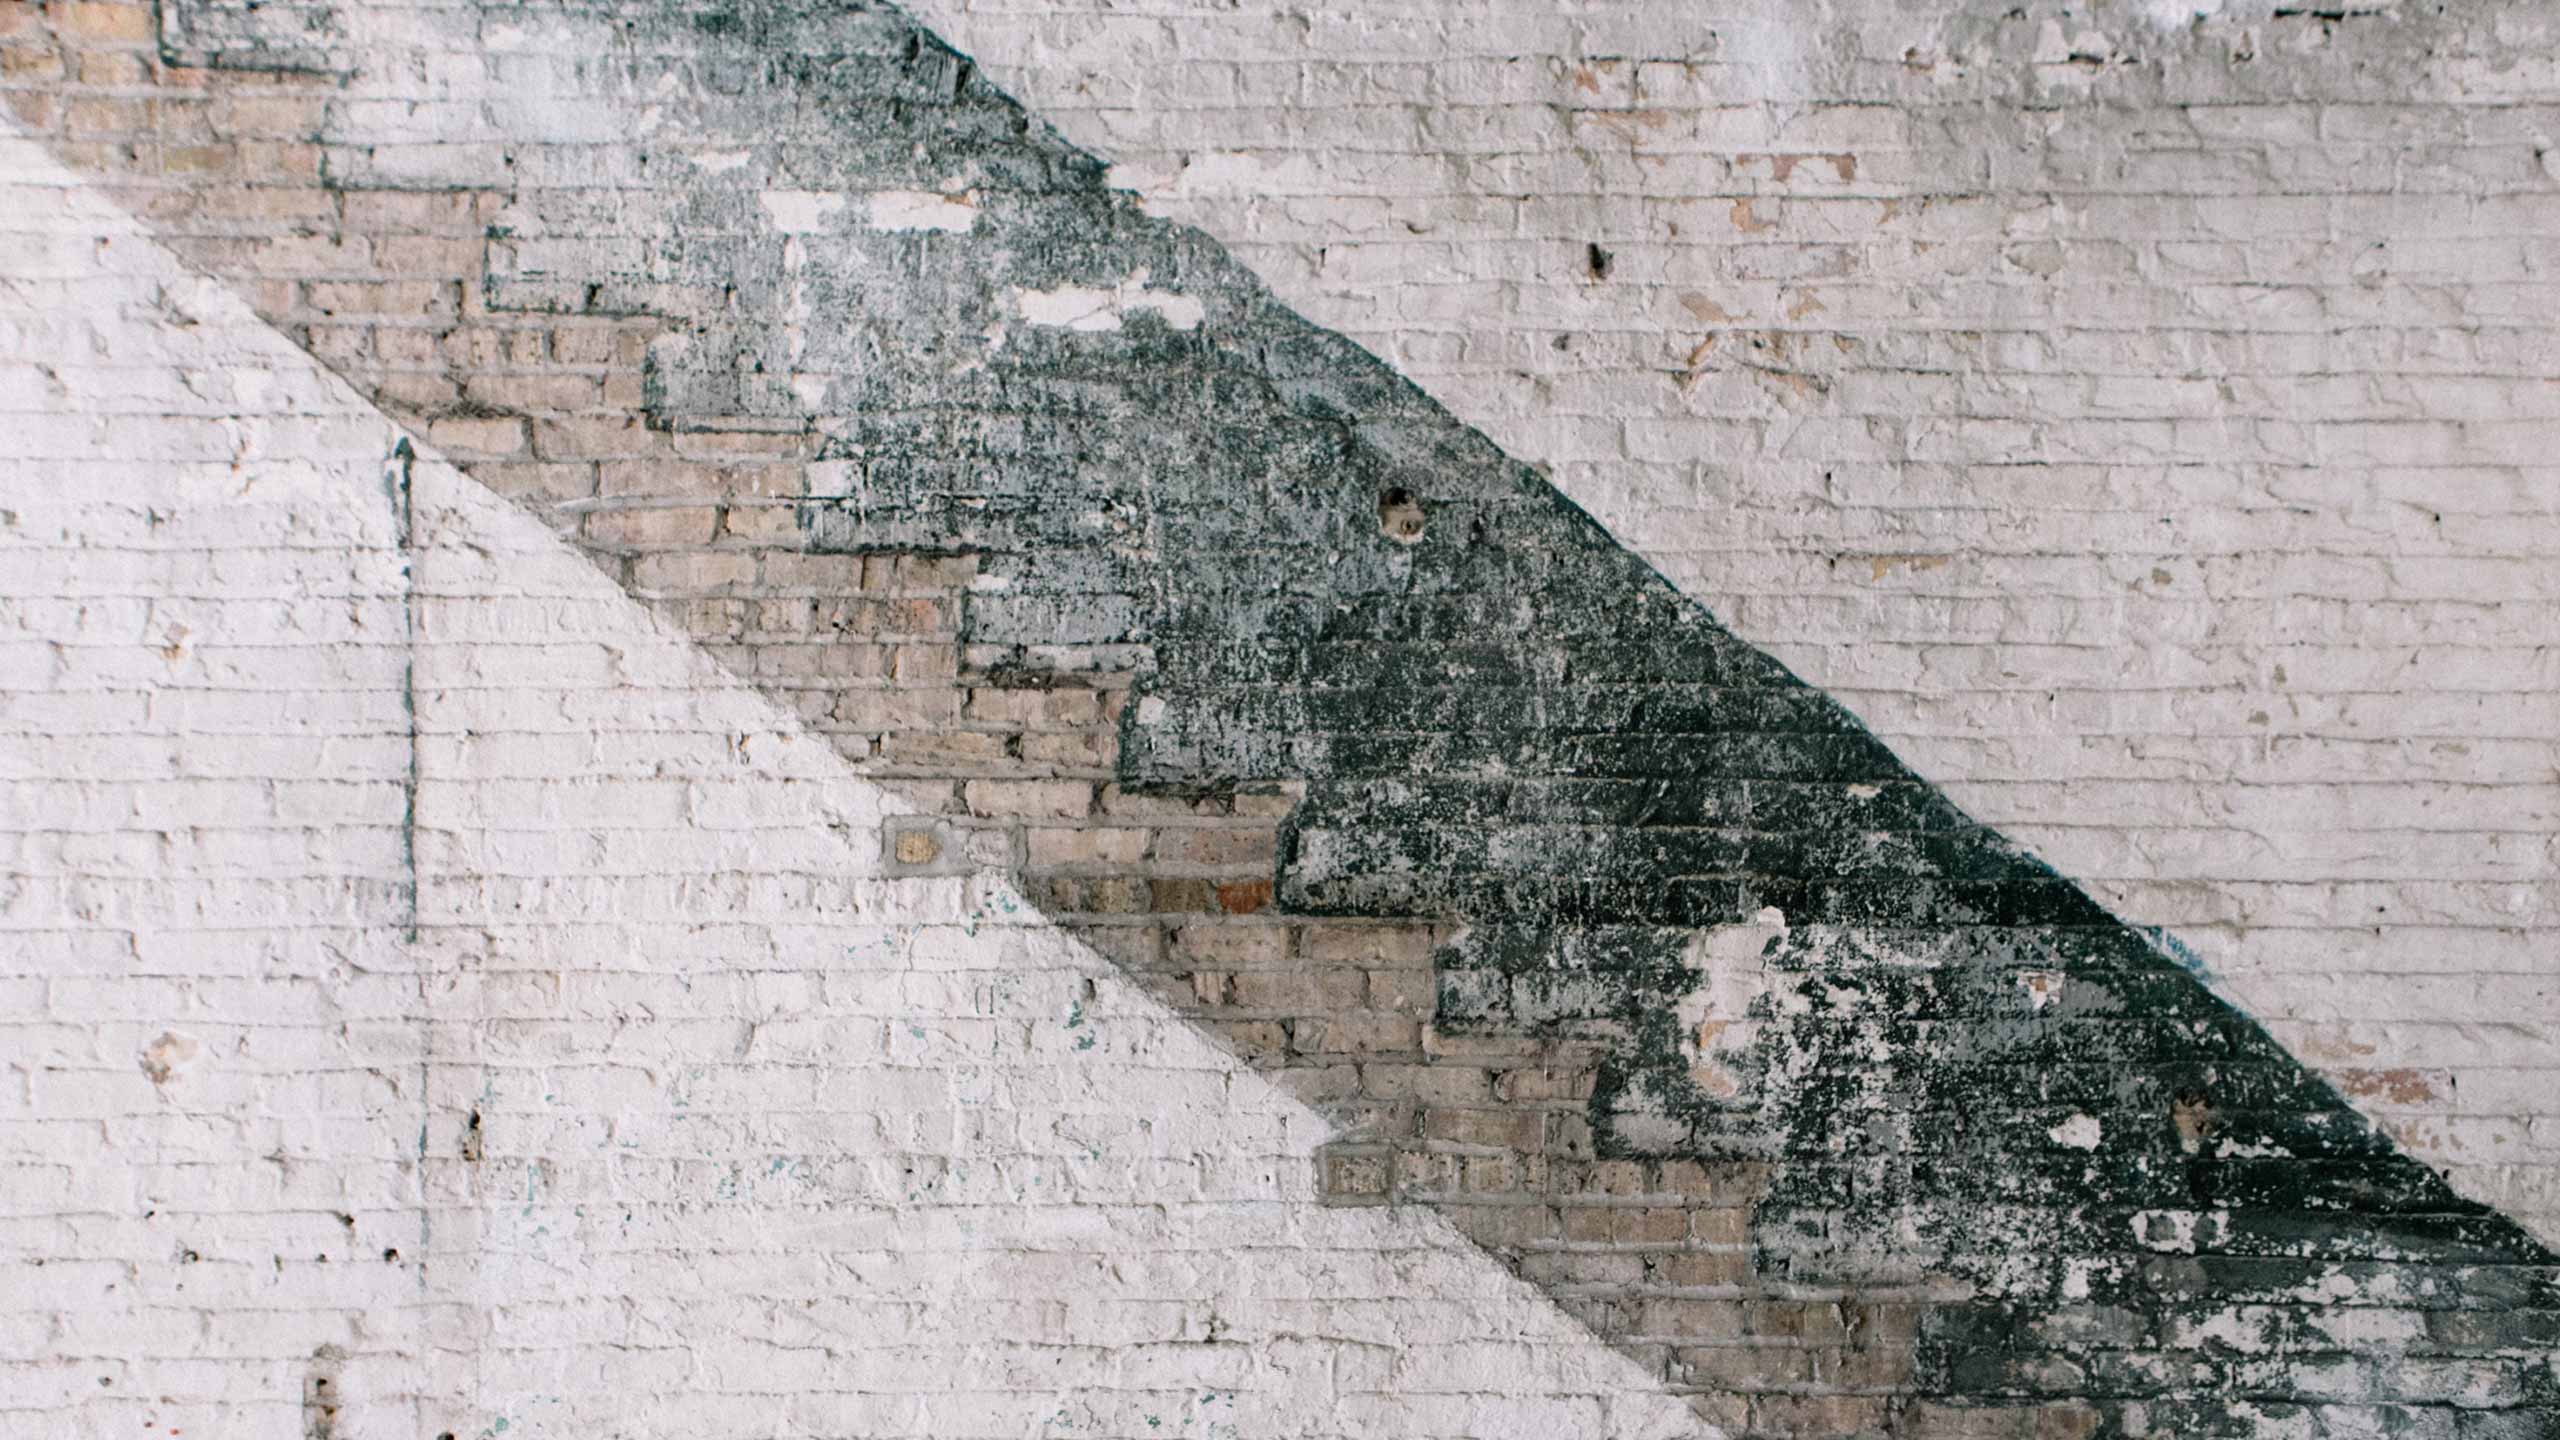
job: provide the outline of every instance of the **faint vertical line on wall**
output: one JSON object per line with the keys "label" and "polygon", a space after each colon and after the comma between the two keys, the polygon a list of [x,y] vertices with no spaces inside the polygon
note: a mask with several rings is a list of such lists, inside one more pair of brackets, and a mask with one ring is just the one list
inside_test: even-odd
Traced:
{"label": "faint vertical line on wall", "polygon": [[402,705],[407,728],[407,768],[404,790],[400,848],[404,877],[404,940],[413,947],[418,942],[420,900],[417,861],[416,824],[420,778],[420,745],[416,677],[417,621],[412,479],[415,452],[409,438],[405,434],[395,440],[384,476],[399,557],[403,625],[402,646]]}
{"label": "faint vertical line on wall", "polygon": [[[434,1113],[434,1070],[436,1061],[435,968],[419,941],[421,904],[416,826],[422,769],[417,681],[418,608],[413,476],[416,451],[406,434],[396,437],[383,476],[397,550],[403,627],[401,641],[401,704],[407,732],[407,762],[403,790],[400,849],[404,878],[402,933],[408,963],[414,966],[418,990],[419,1053],[417,1059],[418,1126],[414,1140],[413,1171],[418,1217],[414,1266],[422,1324],[434,1305],[428,1277],[434,1230],[431,1186],[427,1175]],[[420,1385],[420,1402],[428,1401],[427,1386]]]}

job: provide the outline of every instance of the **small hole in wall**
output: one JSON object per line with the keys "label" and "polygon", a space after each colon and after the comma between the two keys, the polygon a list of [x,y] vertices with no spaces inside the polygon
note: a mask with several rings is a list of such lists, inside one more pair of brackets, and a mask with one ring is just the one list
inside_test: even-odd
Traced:
{"label": "small hole in wall", "polygon": [[1419,500],[1412,492],[1402,487],[1389,487],[1381,492],[1378,506],[1381,531],[1390,539],[1406,544],[1416,543],[1422,536],[1425,522],[1423,509]]}
{"label": "small hole in wall", "polygon": [[1595,242],[1587,243],[1586,261],[1589,277],[1595,281],[1608,279],[1614,260],[1614,254]]}
{"label": "small hole in wall", "polygon": [[2171,1118],[2182,1149],[2189,1155],[2200,1154],[2206,1141],[2221,1129],[2221,1119],[2202,1090],[2191,1087],[2180,1091],[2173,1100]]}

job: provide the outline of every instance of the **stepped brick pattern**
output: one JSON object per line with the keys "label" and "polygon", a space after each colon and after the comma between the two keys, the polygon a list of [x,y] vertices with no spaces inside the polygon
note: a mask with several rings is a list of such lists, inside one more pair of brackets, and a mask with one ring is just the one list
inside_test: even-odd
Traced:
{"label": "stepped brick pattern", "polygon": [[1165,216],[1202,227],[1311,320],[1350,335],[1548,479],[1726,624],[1841,701],[1966,811],[2031,848],[2130,921],[2171,929],[2227,994],[2465,1192],[2560,1240],[2560,1158],[2552,1139],[2560,758],[2549,717],[2560,712],[2560,487],[2551,466],[2554,235],[2560,235],[2560,10],[2538,3],[1890,4],[1747,0],[1692,5],[1488,0],[1311,8],[1112,0],[925,0],[909,8]]}
{"label": "stepped brick pattern", "polygon": [[[281,885],[322,883],[358,939],[335,943],[261,911],[240,998],[368,986],[332,1061],[375,1080],[317,1102],[372,1151],[371,1224],[412,1226],[407,1284],[290,1308],[316,1332],[289,1397],[243,1356],[241,1388],[328,1436],[537,1422],[561,1433],[1634,1433],[1950,1437],[2560,1434],[2560,1257],[2515,1217],[2455,1187],[2207,982],[2173,936],[2131,924],[1927,783],[1843,705],[1728,629],[1557,490],[1349,339],[1303,320],[1211,236],[1164,220],[905,14],[862,4],[256,5],[169,0],[7,11],[10,111],[64,165],[309,360],[292,383],[334,397],[336,508],[249,496],[263,388],[170,358],[133,397],[192,415],[184,509],[31,496],[20,627],[60,691],[118,687],[58,657],[90,625],[169,762],[191,722],[156,686],[255,681],[250,660],[315,663],[347,691],[351,851],[296,814],[296,759],[265,748],[237,787]],[[200,911],[197,832],[116,858],[38,834],[33,966],[73,1076],[130,1062],[129,1103],[165,1095],[208,1040],[131,1021],[157,992],[194,996],[287,1096],[301,1083],[155,947],[185,926],[86,895],[84,865],[127,865],[153,904]],[[158,462],[104,367],[81,368],[78,300],[28,290],[19,472],[80,452]],[[181,537],[266,523],[345,600],[297,621],[275,568],[187,549],[95,615],[75,604],[87,524]],[[280,644],[198,672],[149,591],[238,584]],[[120,1313],[158,1204],[104,1218],[93,1313]],[[52,936],[138,970],[130,1009],[57,979]],[[141,1395],[93,1396],[33,1344],[60,1408],[128,1423]],[[133,323],[193,336],[194,314],[141,287]],[[112,1088],[72,1079],[29,1118],[70,1120]],[[267,1211],[214,1208],[234,1251],[264,1241]],[[293,1169],[220,1132],[198,1142],[219,1163]],[[79,1254],[82,1211],[56,1199],[51,1241]],[[75,270],[140,239],[56,245]]]}
{"label": "stepped brick pattern", "polygon": [[383,1437],[788,1434],[867,1436],[1697,1434],[1691,1409],[1425,1210],[1325,1206],[1314,1182],[1323,1122],[1035,914],[999,875],[890,876],[878,837],[907,808],[512,505],[459,474],[22,140],[0,143],[9,373],[44,382],[10,391],[0,438],[0,603],[9,641],[0,841],[9,847],[6,1153],[0,1172],[0,1434]]}

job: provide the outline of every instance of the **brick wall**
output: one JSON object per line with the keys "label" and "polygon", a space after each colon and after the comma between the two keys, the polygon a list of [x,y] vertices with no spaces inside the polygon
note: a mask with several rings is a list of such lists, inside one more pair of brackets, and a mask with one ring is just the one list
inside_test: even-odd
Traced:
{"label": "brick wall", "polygon": [[8,387],[0,459],[0,602],[10,659],[5,694],[6,1151],[0,1153],[0,1428],[17,1435],[1089,1434],[1686,1434],[1691,1412],[1429,1214],[1320,1205],[1311,1160],[1322,1122],[1153,1003],[990,875],[885,879],[882,822],[907,808],[528,519],[428,453],[401,456],[402,432],[22,141],[0,143]]}
{"label": "brick wall", "polygon": [[2170,928],[2234,999],[2469,1193],[2560,1236],[2553,1116],[2559,673],[2548,638],[2560,613],[2550,273],[2560,217],[2555,16],[2543,5],[1421,4],[1350,9],[926,0],[916,10],[1164,215],[1205,228],[1310,318],[1351,335],[1557,485],[1724,621],[1842,700],[1970,813],[2020,839],[2134,922]]}
{"label": "brick wall", "polygon": [[352,1384],[395,1406],[418,1391],[425,1237],[414,1204],[427,1018],[422,963],[402,942],[413,902],[404,820],[410,759],[404,562],[382,481],[394,428],[351,403],[223,290],[168,263],[133,227],[12,135],[0,144],[0,638],[0,987],[9,999],[0,1021],[0,1428],[14,1434],[287,1434]]}
{"label": "brick wall", "polygon": [[[456,501],[410,517],[399,685],[417,716],[402,897],[419,929],[420,1125],[421,1314],[475,1338],[374,1384],[488,1420],[874,1431],[1056,1423],[1126,1434],[1192,1387],[1259,1399],[1182,1425],[1477,1433],[1661,1423],[1666,1392],[1707,1425],[1751,1434],[2544,1433],[2552,1415],[2550,1254],[2507,1217],[2459,1196],[2200,980],[2191,954],[2126,924],[1931,788],[1845,711],[1711,619],[1528,472],[1342,338],[1306,325],[1211,239],[1150,219],[957,55],[891,12],[776,7],[429,8],[178,5],[11,10],[12,111],[185,261],[228,278],[260,317],[655,611],[655,629],[519,519]],[[805,1306],[843,1302],[804,1344],[772,1299],[773,1233],[952,1202],[1023,1201],[1049,1135],[1176,1135],[1233,1132],[1251,1181],[1167,1180],[1214,1207],[1169,1228],[1115,1220],[1114,1180],[952,1250],[929,1238],[866,1271],[871,1236],[821,1229]],[[1210,1302],[1130,1330],[1062,1300],[1044,1309],[975,1310],[1064,1227],[1111,1256],[1182,1256],[1316,1195],[1235,1278],[1186,1258],[1179,1287]],[[1186,1062],[1095,1074],[1081,1034],[1108,982]],[[1220,1302],[1282,1259],[1322,1276],[1305,1312],[1244,1325]],[[1279,1337],[1310,1318],[1396,1352],[1384,1378],[1329,1350],[1311,1392]],[[957,1349],[1005,1379],[936,1406],[884,1374]],[[955,944],[970,988],[813,984],[885,945],[888,969],[945,967]],[[985,951],[968,932],[1023,900],[1075,935]],[[1424,1273],[1508,1318],[1365,1307]],[[2530,1158],[2530,1067],[2484,1063],[2519,1087],[2481,1134]],[[425,494],[371,419],[367,496]],[[902,1359],[841,1354],[885,1314],[915,1329]],[[2450,1108],[2426,1076],[2376,1072],[2384,1102]],[[695,768],[750,760],[799,782],[717,784]],[[1059,1087],[1113,1094],[1087,1125],[1046,1108]],[[1590,241],[1576,287],[1622,278],[1622,251]],[[2525,1046],[2536,1021],[2485,1002],[2466,1014]],[[750,1343],[683,1370],[698,1325]],[[338,1387],[355,1347],[287,1357]],[[2505,1163],[2457,1173],[2473,1194],[2537,1173]],[[877,1112],[832,1103],[881,1069],[892,1058]],[[817,1036],[767,1063],[758,1037],[796,1025]]]}

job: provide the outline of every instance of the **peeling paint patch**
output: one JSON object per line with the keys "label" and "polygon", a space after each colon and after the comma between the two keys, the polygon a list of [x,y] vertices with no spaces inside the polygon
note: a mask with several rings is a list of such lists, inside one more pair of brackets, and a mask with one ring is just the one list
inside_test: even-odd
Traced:
{"label": "peeling paint patch", "polygon": [[1706,1094],[1723,1100],[1741,1092],[1747,1062],[1761,1027],[1753,1017],[1755,1008],[1765,1010],[1772,999],[1772,975],[1765,958],[1789,934],[1785,915],[1775,907],[1765,907],[1747,924],[1720,927],[1697,935],[1683,958],[1702,980],[1678,1000],[1677,1012],[1682,1048],[1691,1061],[1691,1078]]}
{"label": "peeling paint patch", "polygon": [[2102,1125],[2096,1118],[2085,1114],[2075,1114],[2049,1130],[2048,1134],[2056,1143],[2071,1149],[2094,1151],[2099,1145],[2103,1137]]}
{"label": "peeling paint patch", "polygon": [[973,195],[907,190],[876,191],[869,197],[868,222],[871,229],[883,231],[933,231],[963,233],[973,229],[980,211]]}
{"label": "peeling paint patch", "polygon": [[144,1050],[140,1064],[145,1075],[156,1085],[166,1085],[183,1074],[186,1069],[202,1052],[202,1044],[194,1037],[173,1031],[165,1031]]}
{"label": "peeling paint patch", "polygon": [[839,193],[796,190],[769,190],[761,193],[758,199],[777,231],[786,234],[811,233],[827,229],[834,217],[846,208],[848,197]]}
{"label": "peeling paint patch", "polygon": [[1140,311],[1153,311],[1172,329],[1186,331],[1197,329],[1205,318],[1205,306],[1198,299],[1147,287],[1148,272],[1140,269],[1114,290],[1068,284],[1046,291],[1015,289],[1009,292],[1010,306],[1030,324],[1086,332],[1120,330],[1127,316]]}
{"label": "peeling paint patch", "polygon": [[2386,1069],[2355,1068],[2331,1071],[2335,1081],[2346,1094],[2363,1100],[2381,1100],[2398,1105],[2416,1105],[2441,1098],[2433,1077],[2417,1069],[2403,1067]]}
{"label": "peeling paint patch", "polygon": [[2217,17],[2224,10],[2225,0],[2146,0],[2140,11],[2142,18],[2153,27],[2163,30],[2182,29],[2192,24]]}
{"label": "peeling paint patch", "polygon": [[2018,973],[2018,984],[2025,993],[2030,1010],[2041,1011],[2059,999],[2064,987],[2065,978],[2062,972],[2055,970],[2031,970]]}
{"label": "peeling paint patch", "polygon": [[2182,1151],[2190,1155],[2199,1153],[2205,1138],[2213,1132],[2219,1121],[2203,1093],[2191,1091],[2180,1095],[2172,1103],[2172,1120]]}

